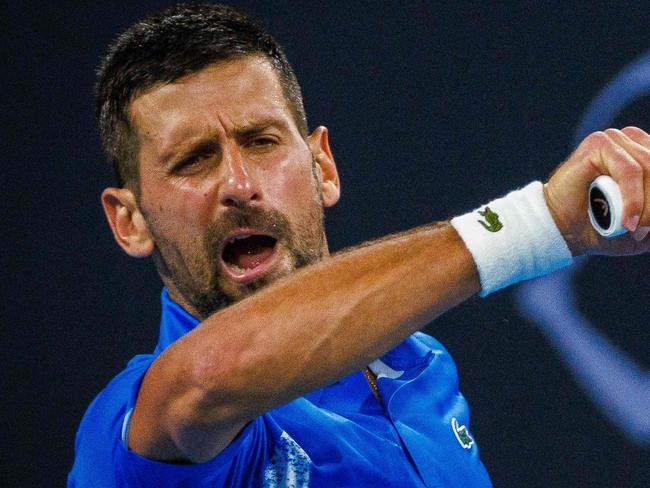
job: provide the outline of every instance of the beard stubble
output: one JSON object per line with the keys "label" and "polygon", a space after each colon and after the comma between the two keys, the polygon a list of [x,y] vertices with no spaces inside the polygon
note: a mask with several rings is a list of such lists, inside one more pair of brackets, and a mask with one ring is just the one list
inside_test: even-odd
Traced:
{"label": "beard stubble", "polygon": [[[199,314],[202,319],[242,299],[261,288],[265,287],[299,268],[309,265],[321,259],[324,252],[324,216],[321,195],[315,194],[313,203],[299,222],[292,226],[286,216],[275,209],[264,209],[252,206],[228,208],[218,219],[209,226],[199,242],[189,243],[183,246],[168,239],[158,230],[154,222],[150,222],[150,229],[156,242],[153,257],[157,269],[164,281],[169,280],[187,303]],[[234,229],[247,227],[254,228],[262,233],[266,233],[276,238],[280,252],[285,251],[288,255],[290,262],[290,269],[282,273],[267,273],[248,283],[235,285],[223,273],[220,266],[222,245],[227,237]]]}

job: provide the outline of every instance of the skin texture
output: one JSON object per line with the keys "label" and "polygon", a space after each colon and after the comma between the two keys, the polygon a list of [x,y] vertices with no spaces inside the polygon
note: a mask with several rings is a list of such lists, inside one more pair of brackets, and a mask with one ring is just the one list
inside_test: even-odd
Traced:
{"label": "skin texture", "polygon": [[[131,104],[130,113],[140,141],[140,196],[137,208],[147,225],[147,230],[156,247],[156,264],[171,297],[196,316],[203,318],[213,311],[236,301],[263,285],[289,273],[298,266],[313,262],[327,252],[323,234],[322,207],[332,205],[338,198],[338,177],[329,149],[326,129],[317,129],[305,142],[294,125],[274,72],[266,61],[257,58],[253,61],[223,63],[172,84],[161,86],[140,96]],[[236,283],[226,277],[220,265],[221,248],[226,238],[238,229],[256,230],[279,238],[279,257],[263,278],[251,283]],[[148,248],[135,250],[135,255],[147,255],[152,251]],[[327,177],[322,189],[317,179]]]}
{"label": "skin texture", "polygon": [[[426,323],[479,291],[481,285],[471,256],[449,223],[427,226],[330,256],[322,230],[322,209],[338,202],[340,186],[326,128],[319,127],[305,139],[298,133],[270,65],[258,57],[249,57],[214,65],[171,84],[156,86],[131,102],[130,115],[140,141],[140,199],[127,189],[109,188],[102,195],[103,206],[117,242],[132,256],[154,256],[162,279],[174,299],[203,322],[164,351],[145,374],[131,422],[128,447],[149,458],[167,461],[204,462],[222,451],[248,422],[258,415],[369,364]],[[641,130],[629,129],[590,136],[544,185],[547,202],[574,255],[587,252],[623,254],[647,251],[648,241],[637,241],[630,235],[607,241],[599,238],[586,219],[586,193],[590,182],[600,174],[610,174],[620,181],[625,205],[624,223],[636,229],[632,215],[638,215],[641,226],[650,226],[648,187],[650,137]],[[278,252],[270,267],[252,281],[236,281],[220,267],[219,242],[243,220],[265,232],[278,232]],[[201,142],[200,157],[188,165],[179,165],[197,143]]]}

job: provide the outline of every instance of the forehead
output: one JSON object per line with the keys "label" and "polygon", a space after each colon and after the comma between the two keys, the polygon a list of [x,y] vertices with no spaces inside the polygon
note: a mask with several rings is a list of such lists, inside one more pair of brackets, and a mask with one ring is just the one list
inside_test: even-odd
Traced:
{"label": "forehead", "polygon": [[155,86],[136,97],[129,106],[129,115],[141,141],[152,139],[159,141],[181,138],[218,127],[226,131],[231,127],[240,127],[249,125],[260,119],[277,118],[292,124],[291,114],[276,72],[268,60],[257,56],[249,56],[238,59],[214,63],[199,71],[181,78],[171,83]]}

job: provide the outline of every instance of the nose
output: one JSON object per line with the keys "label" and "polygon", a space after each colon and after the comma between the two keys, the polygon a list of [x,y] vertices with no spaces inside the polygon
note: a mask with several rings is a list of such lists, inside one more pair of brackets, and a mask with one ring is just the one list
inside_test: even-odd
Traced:
{"label": "nose", "polygon": [[261,191],[258,182],[247,165],[239,152],[235,150],[228,155],[224,157],[223,165],[226,171],[225,178],[219,190],[219,200],[221,204],[227,207],[243,207],[261,199]]}

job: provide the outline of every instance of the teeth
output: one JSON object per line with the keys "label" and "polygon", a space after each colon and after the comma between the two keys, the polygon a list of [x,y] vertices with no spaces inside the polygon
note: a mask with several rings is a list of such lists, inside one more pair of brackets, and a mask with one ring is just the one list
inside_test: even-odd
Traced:
{"label": "teeth", "polygon": [[236,236],[232,238],[228,241],[230,245],[231,244],[235,242],[235,241],[245,239],[251,237],[251,235],[247,234],[241,234],[243,235]]}
{"label": "teeth", "polygon": [[241,273],[251,270],[248,268],[243,268],[239,266],[236,264],[229,264],[228,266],[232,269],[237,273]]}

